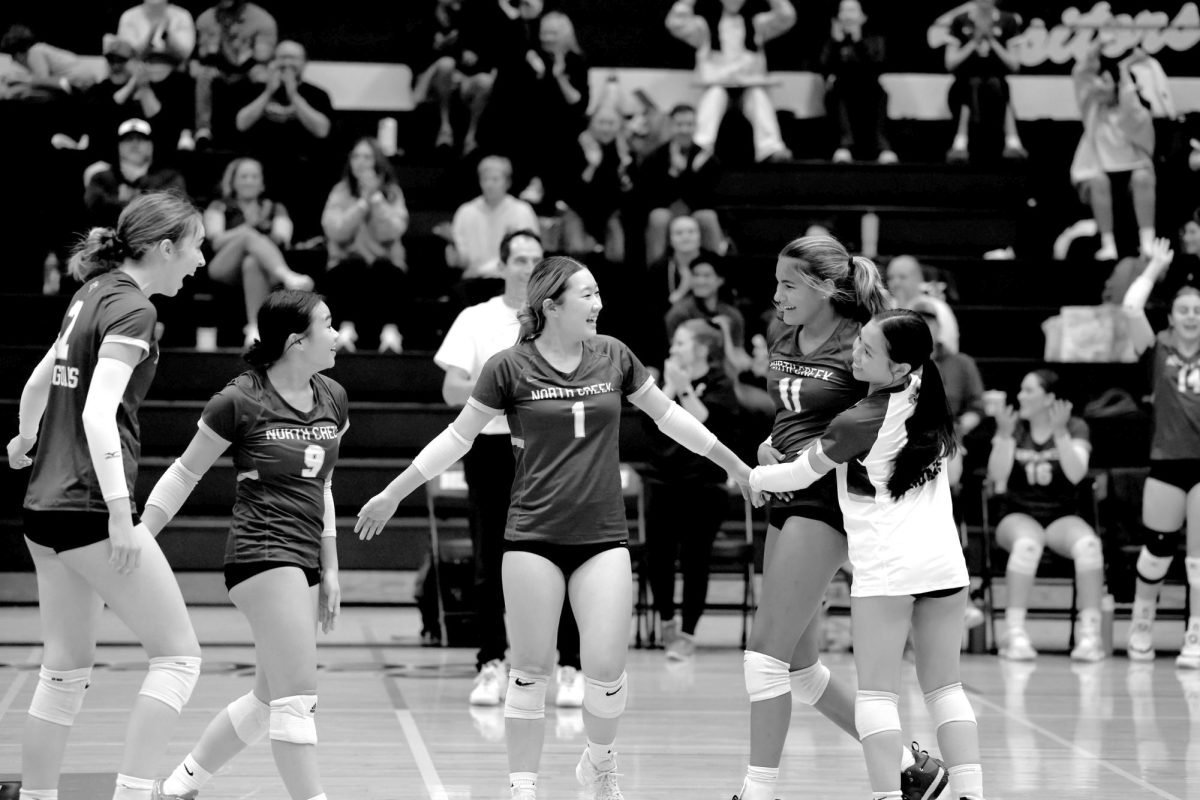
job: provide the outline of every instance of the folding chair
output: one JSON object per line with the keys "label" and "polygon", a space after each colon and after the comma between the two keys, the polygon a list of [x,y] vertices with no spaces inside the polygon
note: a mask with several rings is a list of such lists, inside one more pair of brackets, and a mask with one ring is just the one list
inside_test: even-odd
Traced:
{"label": "folding chair", "polygon": [[444,564],[464,561],[473,557],[473,546],[469,537],[443,538],[443,532],[439,528],[440,523],[451,516],[446,511],[453,511],[455,516],[464,517],[468,511],[467,486],[463,469],[460,463],[451,467],[425,484],[426,502],[435,590],[438,600],[438,623],[442,646],[450,646],[447,623],[447,604],[454,598],[460,609],[450,612],[453,616],[467,616],[474,619],[474,608],[462,606],[463,597],[453,598],[442,570]]}

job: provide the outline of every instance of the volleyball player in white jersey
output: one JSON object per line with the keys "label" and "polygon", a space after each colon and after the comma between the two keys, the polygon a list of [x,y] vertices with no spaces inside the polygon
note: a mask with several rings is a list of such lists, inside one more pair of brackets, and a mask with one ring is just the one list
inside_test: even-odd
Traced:
{"label": "volleyball player in white jersey", "polygon": [[825,434],[790,463],[759,467],[752,471],[751,486],[757,491],[789,491],[805,488],[836,468],[838,501],[842,511],[854,576],[852,588],[852,619],[859,684],[855,700],[855,724],[864,748],[874,800],[901,800],[898,757],[901,735],[898,699],[904,647],[911,625],[918,676],[946,764],[953,798],[983,800],[976,718],[958,677],[961,624],[969,579],[951,507],[947,461],[956,448],[951,417],[939,372],[931,360],[933,342],[925,321],[913,311],[897,310],[880,313],[861,330],[853,349],[853,375],[869,384],[869,396],[834,418]]}

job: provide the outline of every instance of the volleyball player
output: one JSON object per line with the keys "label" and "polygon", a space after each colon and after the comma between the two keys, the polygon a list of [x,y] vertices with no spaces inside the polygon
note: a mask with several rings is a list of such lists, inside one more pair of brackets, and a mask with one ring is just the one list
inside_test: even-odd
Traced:
{"label": "volleyball player", "polygon": [[156,783],[153,800],[190,800],[217,770],[247,746],[269,735],[276,765],[292,800],[324,800],[316,758],[316,633],[318,621],[327,633],[334,625],[340,608],[332,473],[349,419],[346,393],[338,383],[318,373],[334,365],[337,340],[330,310],[319,295],[299,290],[276,290],[269,295],[258,313],[259,338],[245,355],[252,368],[238,376],[207,403],[190,445],[159,480],[146,503],[144,523],[155,535],[173,518],[203,475],[232,446],[238,485],[223,569],[230,599],[250,622],[258,666],[253,690],[233,701],[212,720],[196,746],[168,778]]}
{"label": "volleyball player", "polygon": [[[1187,522],[1185,569],[1192,596],[1200,594],[1200,290],[1191,285],[1179,289],[1172,302],[1167,329],[1155,335],[1144,313],[1145,304],[1160,275],[1170,264],[1174,255],[1166,239],[1159,239],[1152,245],[1148,265],[1129,287],[1123,302],[1136,352],[1153,360],[1154,431],[1151,448],[1151,468],[1143,489],[1144,544],[1137,560],[1137,582],[1127,649],[1128,658],[1146,662],[1155,659],[1153,627],[1160,586],[1178,549],[1178,530]],[[1200,613],[1193,608],[1176,665],[1181,668],[1200,669]]]}
{"label": "volleyball player", "polygon": [[[772,800],[791,715],[793,693],[857,739],[853,696],[845,682],[833,677],[819,659],[820,610],[826,587],[847,558],[846,539],[832,475],[801,491],[771,497],[761,595],[744,661],[745,684],[751,700],[751,754],[739,800]],[[758,450],[760,465],[790,461],[824,432],[833,418],[865,396],[866,386],[855,380],[851,370],[852,346],[864,322],[888,306],[878,271],[870,260],[851,256],[836,238],[808,235],[790,242],[780,253],[775,272],[777,286],[774,298],[781,324],[774,329],[769,346],[768,389],[777,410],[771,435]],[[903,781],[907,800],[927,800],[938,795],[947,780],[937,761],[915,747],[902,751]]]}
{"label": "volleyball player", "polygon": [[[155,309],[148,298],[154,294],[176,295],[184,279],[205,263],[199,248],[205,237],[200,214],[186,199],[170,194],[149,192],[132,200],[121,213],[115,228],[93,228],[71,257],[70,271],[83,285],[71,299],[56,341],[34,369],[20,397],[19,432],[7,445],[11,468],[33,467],[24,503],[25,540],[36,569],[44,649],[42,666],[27,718],[22,749],[22,800],[55,800],[65,745],[90,680],[102,610],[106,604],[132,630],[149,655],[149,670],[131,710],[113,800],[147,800],[155,768],[200,672],[200,651],[180,590],[158,545],[138,518],[132,496],[140,450],[138,409],[154,377],[158,356]],[[40,424],[43,435],[34,458],[27,455],[37,442]]]}
{"label": "volleyball player", "polygon": [[460,416],[416,456],[412,465],[361,509],[355,531],[368,540],[379,532],[405,496],[464,456],[489,420],[506,413],[516,457],[516,474],[510,506],[502,571],[512,653],[505,710],[511,794],[521,800],[534,799],[544,732],[545,692],[554,654],[557,623],[567,593],[579,626],[585,686],[583,716],[589,741],[575,772],[591,798],[621,800],[613,744],[627,695],[625,666],[631,607],[631,568],[627,546],[628,527],[620,483],[618,440],[622,396],[652,417],[665,434],[721,466],[743,487],[750,469],[689,413],[666,397],[640,362],[622,342],[595,332],[602,301],[592,272],[571,258],[553,257],[540,262],[531,275],[518,344],[489,358]]}
{"label": "volleyball player", "polygon": [[959,655],[969,579],[951,506],[947,461],[956,449],[953,423],[939,372],[932,361],[933,339],[921,315],[904,309],[880,313],[860,330],[853,352],[853,377],[868,383],[868,396],[834,418],[827,431],[790,463],[757,467],[752,473],[753,490],[786,491],[808,488],[834,471],[854,575],[851,591],[852,621],[859,686],[854,703],[855,726],[863,745],[874,800],[900,800],[904,796],[898,772],[901,734],[898,700],[905,644],[911,626],[918,678],[948,767],[951,795],[962,800],[983,800],[977,724],[959,677]]}

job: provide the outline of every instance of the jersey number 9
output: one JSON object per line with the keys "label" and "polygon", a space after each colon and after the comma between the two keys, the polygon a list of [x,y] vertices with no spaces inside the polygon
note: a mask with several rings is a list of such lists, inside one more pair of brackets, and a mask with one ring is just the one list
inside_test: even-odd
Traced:
{"label": "jersey number 9", "polygon": [[321,447],[315,444],[311,444],[306,447],[303,455],[305,467],[301,472],[301,477],[316,477],[318,473],[323,465],[325,458],[325,450]]}

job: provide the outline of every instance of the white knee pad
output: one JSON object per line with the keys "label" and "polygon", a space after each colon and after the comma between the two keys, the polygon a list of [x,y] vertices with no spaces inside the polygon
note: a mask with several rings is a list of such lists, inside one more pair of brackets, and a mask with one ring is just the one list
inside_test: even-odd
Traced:
{"label": "white knee pad", "polygon": [[585,674],[585,688],[583,706],[594,716],[605,719],[614,719],[620,717],[626,707],[627,695],[627,673],[623,671],[616,680],[609,682],[599,681]]}
{"label": "white knee pad", "polygon": [[545,698],[549,675],[530,673],[510,668],[509,675],[509,683],[506,695],[504,717],[509,718],[535,720],[545,718]]}
{"label": "white knee pad", "polygon": [[1192,587],[1200,586],[1200,557],[1192,556],[1185,557],[1185,567],[1188,584]]}
{"label": "white knee pad", "polygon": [[751,702],[757,702],[783,696],[791,691],[789,664],[780,660],[759,652],[747,650],[744,654],[744,673],[746,689]]}
{"label": "white knee pad", "polygon": [[792,671],[789,676],[791,680],[791,689],[795,698],[808,705],[814,705],[822,696],[828,685],[831,673],[819,660],[812,665],[803,669]]}
{"label": "white knee pad", "polygon": [[1044,545],[1030,538],[1020,538],[1013,545],[1007,564],[1007,569],[1017,574],[1032,576],[1036,574],[1044,549]]}
{"label": "white knee pad", "polygon": [[296,744],[316,745],[318,740],[315,719],[318,696],[314,695],[295,695],[272,700],[269,705],[269,734],[271,739]]}
{"label": "white knee pad", "polygon": [[1144,545],[1139,554],[1136,564],[1136,569],[1138,577],[1148,584],[1160,583],[1165,577],[1173,559],[1169,556],[1157,556],[1152,554]]}
{"label": "white knee pad", "polygon": [[158,700],[173,708],[176,712],[180,712],[189,700],[200,673],[201,658],[183,656],[151,657],[149,664],[149,670],[138,694]]}
{"label": "white knee pad", "polygon": [[954,683],[934,690],[924,695],[925,703],[934,723],[935,733],[942,725],[952,722],[968,722],[975,723],[976,719],[973,709],[960,683]]}
{"label": "white knee pad", "polygon": [[1070,552],[1075,563],[1075,567],[1077,572],[1102,570],[1104,565],[1101,541],[1097,536],[1091,535],[1080,538],[1072,546]]}
{"label": "white knee pad", "polygon": [[855,724],[860,740],[876,734],[901,731],[901,723],[898,708],[898,695],[890,692],[858,690],[855,699]]}
{"label": "white knee pad", "polygon": [[251,691],[235,700],[227,706],[227,711],[237,736],[249,746],[262,740],[269,732],[271,719],[271,706],[258,699]]}
{"label": "white knee pad", "polygon": [[52,723],[68,727],[72,725],[82,705],[85,693],[90,684],[91,667],[64,671],[52,670],[42,667],[39,673],[39,680],[28,711],[30,716]]}

